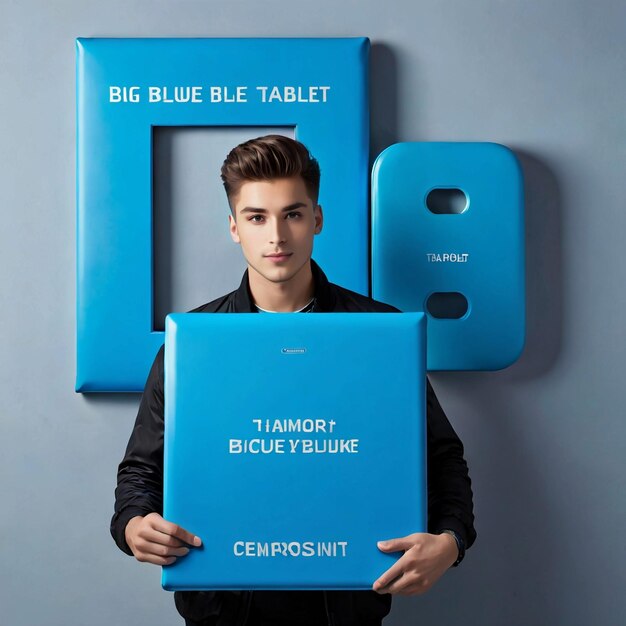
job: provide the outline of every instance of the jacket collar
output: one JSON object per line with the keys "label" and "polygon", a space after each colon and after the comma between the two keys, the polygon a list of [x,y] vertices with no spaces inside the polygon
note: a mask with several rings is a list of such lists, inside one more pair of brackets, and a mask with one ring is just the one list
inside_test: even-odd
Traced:
{"label": "jacket collar", "polygon": [[[315,312],[329,312],[333,310],[334,304],[334,295],[327,277],[317,263],[311,258],[310,260],[314,283],[314,294],[316,301]],[[255,305],[250,291],[249,284],[248,270],[246,269],[243,275],[239,288],[236,290],[234,302],[236,312],[258,312]]]}

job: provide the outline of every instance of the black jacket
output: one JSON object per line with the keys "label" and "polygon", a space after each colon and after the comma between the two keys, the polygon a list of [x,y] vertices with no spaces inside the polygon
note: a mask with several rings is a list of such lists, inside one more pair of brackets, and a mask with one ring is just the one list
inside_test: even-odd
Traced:
{"label": "black jacket", "polygon": [[[132,517],[155,512],[162,514],[164,409],[163,396],[163,346],[155,358],[147,379],[135,424],[123,459],[118,468],[115,510],[109,530],[120,549],[131,556],[131,551],[125,540],[125,526]],[[428,483],[428,531],[434,533],[446,528],[455,530],[464,540],[468,549],[476,539],[471,486],[467,465],[463,457],[463,445],[449,422],[428,381],[427,386],[427,461]],[[217,591],[195,592],[175,592],[176,607],[183,617],[211,626],[225,624],[244,624],[254,594],[263,591]],[[324,599],[329,622],[333,626],[364,625],[371,621],[376,624],[390,611],[392,594],[379,594],[373,591],[324,591]],[[329,282],[315,261],[310,261],[315,284],[315,312],[399,312],[395,308]],[[193,310],[199,313],[222,313],[257,312],[250,293],[247,269],[238,289]]]}

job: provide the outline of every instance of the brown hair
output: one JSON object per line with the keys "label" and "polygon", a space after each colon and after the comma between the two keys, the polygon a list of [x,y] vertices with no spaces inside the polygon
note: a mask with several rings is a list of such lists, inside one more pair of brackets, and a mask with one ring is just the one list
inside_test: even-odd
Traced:
{"label": "brown hair", "polygon": [[244,183],[248,181],[259,181],[300,175],[304,182],[308,193],[315,205],[318,201],[320,178],[320,170],[318,162],[309,152],[306,146],[299,141],[280,135],[267,135],[243,142],[231,150],[227,156],[221,168],[221,176],[231,210],[234,214],[233,200]]}

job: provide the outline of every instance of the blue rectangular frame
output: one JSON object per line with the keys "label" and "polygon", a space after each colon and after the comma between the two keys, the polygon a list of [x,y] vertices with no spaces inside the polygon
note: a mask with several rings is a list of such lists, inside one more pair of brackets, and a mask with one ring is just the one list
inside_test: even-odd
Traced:
{"label": "blue rectangular frame", "polygon": [[[149,38],[143,39],[77,38],[77,359],[76,392],[141,391],[154,356],[164,340],[164,333],[152,330],[152,126],[295,126],[297,139],[305,143],[319,162],[322,172],[320,203],[329,216],[323,235],[316,239],[316,257],[332,281],[359,292],[368,293],[368,224],[369,132],[368,75],[369,38]],[[200,101],[172,101],[175,87],[202,87]],[[221,88],[222,101],[211,101],[210,86]],[[160,88],[161,100],[150,101],[150,87]],[[246,87],[245,97],[236,98],[236,87]],[[309,87],[328,88],[310,91]]]}

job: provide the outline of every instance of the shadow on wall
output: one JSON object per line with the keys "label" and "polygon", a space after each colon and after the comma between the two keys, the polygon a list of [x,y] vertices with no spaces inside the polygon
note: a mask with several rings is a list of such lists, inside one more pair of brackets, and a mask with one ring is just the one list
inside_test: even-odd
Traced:
{"label": "shadow on wall", "polygon": [[[139,402],[141,398],[141,394],[137,392],[91,392],[80,394],[84,401],[90,404],[96,405],[102,403],[113,406],[126,407],[139,407]],[[130,435],[130,429],[127,434]]]}
{"label": "shadow on wall", "polygon": [[558,360],[562,342],[564,320],[564,277],[562,237],[562,217],[561,196],[557,181],[551,170],[535,155],[512,147],[521,163],[525,179],[527,274],[527,339],[524,352],[518,364],[510,370],[512,378],[527,379],[540,377],[551,369]]}
{"label": "shadow on wall", "polygon": [[372,42],[370,53],[370,89],[369,93],[371,118],[370,161],[370,170],[374,160],[385,148],[400,141],[398,127],[399,108],[398,99],[398,71],[397,62],[393,50],[388,46],[382,43]]}
{"label": "shadow on wall", "polygon": [[[370,87],[369,91],[370,111],[370,152],[369,163],[370,177],[373,163],[377,156],[387,147],[399,141],[397,124],[398,116],[397,62],[392,49],[383,43],[372,42],[370,52]],[[372,260],[371,245],[368,244],[368,296],[372,294],[372,274],[371,270]],[[371,215],[368,213],[368,242],[371,242],[372,232]]]}

